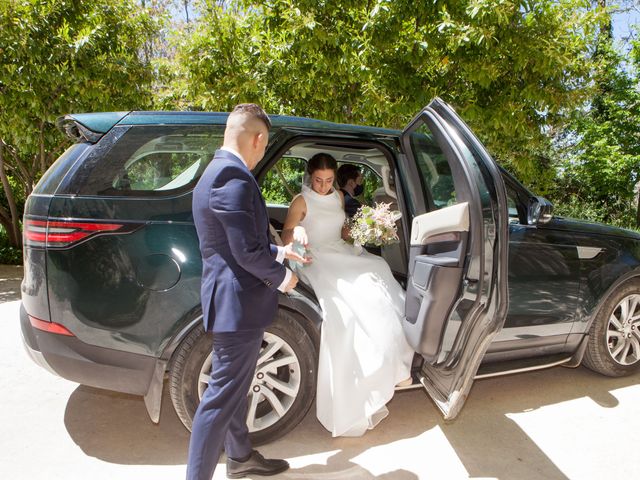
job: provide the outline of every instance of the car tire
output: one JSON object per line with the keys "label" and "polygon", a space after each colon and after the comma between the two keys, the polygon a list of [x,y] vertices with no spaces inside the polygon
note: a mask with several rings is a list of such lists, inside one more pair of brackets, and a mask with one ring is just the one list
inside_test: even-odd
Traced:
{"label": "car tire", "polygon": [[[588,342],[583,361],[583,365],[596,372],[611,377],[620,377],[630,375],[640,370],[640,280],[631,280],[615,290],[605,301],[599,310],[590,328]],[[635,314],[638,318],[633,320]]]}
{"label": "car tire", "polygon": [[[317,345],[301,323],[300,317],[280,308],[272,325],[266,329],[260,356],[248,398],[249,405],[248,420],[251,441],[255,446],[272,441],[288,433],[304,418],[314,400],[317,374]],[[170,394],[176,413],[187,429],[191,430],[193,418],[205,388],[211,368],[212,334],[207,332],[199,325],[186,336],[174,353],[169,369]]]}

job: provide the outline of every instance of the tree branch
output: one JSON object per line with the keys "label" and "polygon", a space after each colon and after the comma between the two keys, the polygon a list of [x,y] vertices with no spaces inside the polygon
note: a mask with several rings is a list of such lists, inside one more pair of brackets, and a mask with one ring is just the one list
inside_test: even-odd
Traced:
{"label": "tree branch", "polygon": [[18,211],[10,184],[4,166],[4,141],[0,141],[0,177],[9,207],[9,212],[10,228],[6,228],[9,235],[10,242],[17,247],[21,247],[21,234],[19,224]]}
{"label": "tree branch", "polygon": [[[4,145],[10,154],[18,168],[20,175],[19,175],[22,180],[25,187],[27,187],[27,184],[31,182],[33,176],[29,174],[26,166],[19,157],[14,147],[8,144],[4,143]],[[10,167],[15,170],[15,167],[11,165]],[[1,138],[0,142],[2,142]]]}

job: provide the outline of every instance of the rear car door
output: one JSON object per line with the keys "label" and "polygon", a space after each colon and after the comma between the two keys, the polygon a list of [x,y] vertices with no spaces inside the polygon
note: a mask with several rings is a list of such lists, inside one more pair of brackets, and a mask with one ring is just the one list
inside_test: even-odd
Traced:
{"label": "rear car door", "polygon": [[497,165],[469,128],[446,103],[436,98],[408,125],[401,137],[401,148],[406,157],[401,164],[403,181],[413,186],[407,202],[413,218],[410,239],[410,254],[404,329],[408,341],[424,359],[420,379],[424,387],[447,419],[454,418],[463,406],[482,358],[492,340],[504,323],[508,306],[507,276],[508,246],[508,215],[505,188]]}

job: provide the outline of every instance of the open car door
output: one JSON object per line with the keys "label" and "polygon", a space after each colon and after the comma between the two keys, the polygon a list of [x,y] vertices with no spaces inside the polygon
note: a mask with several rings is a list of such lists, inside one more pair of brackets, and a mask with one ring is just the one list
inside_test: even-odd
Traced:
{"label": "open car door", "polygon": [[505,188],[497,165],[469,128],[446,103],[436,98],[406,127],[401,139],[403,152],[406,158],[400,167],[405,180],[414,186],[407,202],[413,217],[410,235],[409,275],[403,328],[408,341],[424,359],[420,379],[424,387],[448,420],[454,418],[462,408],[484,354],[495,335],[503,327],[508,305],[507,274],[508,248],[508,215]]}

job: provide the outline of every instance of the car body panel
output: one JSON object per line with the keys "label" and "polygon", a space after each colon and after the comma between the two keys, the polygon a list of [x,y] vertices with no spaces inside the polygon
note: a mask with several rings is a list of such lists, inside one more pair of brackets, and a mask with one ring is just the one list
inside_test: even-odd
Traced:
{"label": "car body panel", "polygon": [[[48,294],[48,282],[46,264],[47,255],[46,250],[39,248],[32,248],[25,246],[23,250],[23,262],[24,266],[23,275],[23,279],[21,285],[21,299],[23,307],[28,311],[31,316],[41,320],[50,321],[50,312]],[[31,205],[36,204],[35,200],[31,200]]]}
{"label": "car body panel", "polygon": [[506,321],[500,339],[507,333],[509,339],[555,335],[565,335],[570,333],[572,323],[575,318],[579,292],[580,263],[574,237],[569,231],[555,230],[552,225],[541,227],[537,226],[509,225],[509,291],[510,303]]}
{"label": "car body panel", "polygon": [[150,202],[140,199],[112,198],[108,201],[98,198],[56,197],[52,202],[50,210],[51,218],[97,219],[131,225],[133,231],[95,236],[70,248],[49,249],[47,260],[49,275],[49,295],[52,321],[62,323],[84,342],[141,354],[159,357],[165,346],[180,326],[176,323],[200,303],[200,278],[202,268],[197,236],[192,221],[190,195]]}
{"label": "car body panel", "polygon": [[553,221],[553,228],[557,230],[562,230],[569,231],[573,233],[583,233],[589,235],[603,235],[609,237],[620,237],[630,239],[640,240],[640,233],[638,232],[596,222],[592,222],[560,216],[554,216]]}
{"label": "car body panel", "polygon": [[[587,333],[600,304],[612,289],[634,277],[640,275],[640,246],[634,236],[591,234],[575,232],[576,243],[579,247],[593,249],[586,252],[586,258],[581,258],[580,271],[580,294],[578,302],[576,318],[572,328],[572,333]],[[597,225],[593,228],[601,231],[609,229],[599,227],[607,227]]]}

